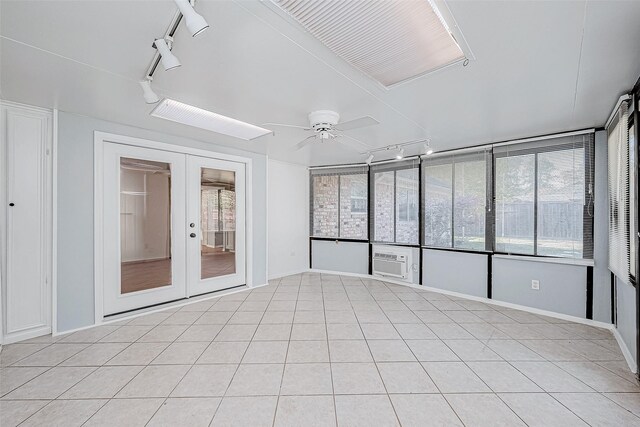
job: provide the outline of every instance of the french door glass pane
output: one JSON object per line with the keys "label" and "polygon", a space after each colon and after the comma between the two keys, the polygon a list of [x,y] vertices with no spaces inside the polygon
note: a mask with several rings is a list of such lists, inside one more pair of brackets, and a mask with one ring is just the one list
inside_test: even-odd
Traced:
{"label": "french door glass pane", "polygon": [[123,294],[171,285],[171,169],[168,163],[128,158],[122,157],[120,161],[120,209],[121,273],[120,289]]}
{"label": "french door glass pane", "polygon": [[208,168],[201,168],[201,175],[201,267],[201,279],[205,279],[232,274],[236,272],[235,258],[236,228],[236,207],[235,172]]}
{"label": "french door glass pane", "polygon": [[496,249],[500,252],[523,254],[534,254],[534,208],[535,174],[535,154],[523,155],[497,158],[495,162],[496,234]]}
{"label": "french door glass pane", "polygon": [[425,233],[425,244],[428,246],[445,247],[451,247],[452,243],[451,237],[452,199],[452,163],[429,166],[424,167],[425,203],[424,221]]}
{"label": "french door glass pane", "polygon": [[375,173],[374,178],[375,187],[374,189],[375,199],[374,212],[375,216],[374,223],[374,240],[380,242],[394,242],[395,231],[394,226],[394,171],[383,172]]}
{"label": "french door glass pane", "polygon": [[582,258],[583,246],[583,214],[585,191],[585,153],[583,148],[540,153],[538,157],[538,168],[537,251],[537,255],[577,258]]}
{"label": "french door glass pane", "polygon": [[396,173],[396,232],[395,243],[415,244],[419,244],[419,223],[418,219],[419,211],[419,168],[399,170]]}
{"label": "french door glass pane", "polygon": [[454,224],[454,247],[475,250],[485,250],[485,217],[486,195],[486,161],[466,161],[455,164]]}

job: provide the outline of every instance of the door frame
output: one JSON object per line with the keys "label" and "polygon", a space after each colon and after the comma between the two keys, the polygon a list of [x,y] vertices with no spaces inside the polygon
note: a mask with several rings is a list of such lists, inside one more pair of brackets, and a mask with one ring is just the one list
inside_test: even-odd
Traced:
{"label": "door frame", "polygon": [[[42,213],[43,239],[41,243],[44,247],[43,255],[45,264],[43,273],[46,289],[46,297],[42,304],[46,319],[48,324],[34,329],[5,334],[5,329],[8,323],[5,318],[8,313],[3,309],[6,302],[7,281],[6,268],[0,271],[0,345],[8,344],[48,334],[55,330],[56,320],[56,302],[54,268],[53,262],[55,255],[55,210],[54,192],[55,176],[55,166],[54,162],[57,112],[52,110],[4,100],[0,100],[0,106],[3,111],[0,118],[0,165],[6,165],[7,155],[6,115],[4,111],[18,113],[46,116],[47,124],[47,132],[42,166],[43,184],[43,205],[45,209]],[[0,250],[1,264],[6,266],[7,256],[7,234],[8,178],[5,167],[0,167],[0,227]]]}
{"label": "door frame", "polygon": [[94,131],[94,298],[95,326],[104,323],[104,303],[103,299],[104,285],[104,213],[103,198],[104,194],[103,169],[103,148],[105,143],[114,143],[161,150],[184,154],[236,162],[245,164],[246,199],[245,262],[245,271],[246,283],[248,287],[254,287],[252,270],[253,260],[253,254],[252,181],[252,159],[250,158],[201,149],[182,146],[164,142],[133,137],[98,131]]}

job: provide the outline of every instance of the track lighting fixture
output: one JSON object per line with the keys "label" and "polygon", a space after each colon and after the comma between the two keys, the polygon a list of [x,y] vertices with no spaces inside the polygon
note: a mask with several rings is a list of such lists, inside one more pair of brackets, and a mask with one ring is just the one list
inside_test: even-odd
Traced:
{"label": "track lighting fixture", "polygon": [[202,32],[207,29],[209,25],[206,21],[201,15],[197,13],[192,5],[189,0],[174,0],[185,20],[187,28],[191,34],[194,37]]}
{"label": "track lighting fixture", "polygon": [[152,77],[148,76],[146,79],[139,82],[142,88],[143,92],[143,96],[147,104],[152,104],[157,103],[160,99],[156,93],[152,90],[151,85]]}
{"label": "track lighting fixture", "polygon": [[366,164],[371,164],[374,158],[374,155],[371,153],[370,152],[366,160]]}
{"label": "track lighting fixture", "polygon": [[404,148],[400,148],[396,156],[396,159],[400,160],[403,159],[404,155]]}
{"label": "track lighting fixture", "polygon": [[425,155],[429,155],[433,154],[433,150],[430,145],[431,144],[427,142],[424,146],[425,151]]}
{"label": "track lighting fixture", "polygon": [[155,39],[154,44],[161,56],[161,61],[163,66],[166,71],[181,66],[181,64],[177,57],[171,52],[170,45],[174,40],[170,37],[165,38]]}

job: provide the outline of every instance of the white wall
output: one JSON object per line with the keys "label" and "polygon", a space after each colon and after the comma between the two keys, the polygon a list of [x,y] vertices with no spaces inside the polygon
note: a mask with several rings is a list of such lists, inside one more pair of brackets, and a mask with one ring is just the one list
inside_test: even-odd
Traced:
{"label": "white wall", "polygon": [[276,278],[309,270],[309,174],[307,168],[304,166],[268,159],[267,189],[268,219],[268,279]]}
{"label": "white wall", "polygon": [[431,287],[486,298],[487,294],[488,263],[489,255],[483,254],[466,253],[442,250],[422,249],[423,259],[422,269],[423,279],[422,284]]}

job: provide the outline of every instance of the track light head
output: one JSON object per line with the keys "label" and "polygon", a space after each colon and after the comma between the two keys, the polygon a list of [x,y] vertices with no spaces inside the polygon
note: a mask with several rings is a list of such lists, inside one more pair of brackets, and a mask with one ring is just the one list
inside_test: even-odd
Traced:
{"label": "track light head", "polygon": [[209,25],[203,17],[195,11],[189,0],[174,0],[185,20],[187,28],[193,37],[199,34],[208,28],[209,28]]}
{"label": "track light head", "polygon": [[433,154],[433,150],[428,142],[424,145],[425,153],[426,155],[430,155]]}
{"label": "track light head", "polygon": [[400,148],[396,156],[396,159],[400,160],[403,159],[404,155],[404,148]]}
{"label": "track light head", "polygon": [[374,158],[374,154],[370,153],[369,154],[366,160],[366,164],[371,164],[371,162],[372,162]]}
{"label": "track light head", "polygon": [[181,66],[181,64],[177,57],[172,53],[166,40],[162,38],[154,40],[154,45],[160,54],[161,56],[161,61],[165,71]]}
{"label": "track light head", "polygon": [[157,103],[160,99],[156,93],[155,93],[151,87],[151,83],[152,79],[151,77],[147,77],[146,79],[139,82],[139,83],[142,88],[143,92],[143,96],[147,104],[153,104]]}

